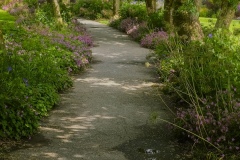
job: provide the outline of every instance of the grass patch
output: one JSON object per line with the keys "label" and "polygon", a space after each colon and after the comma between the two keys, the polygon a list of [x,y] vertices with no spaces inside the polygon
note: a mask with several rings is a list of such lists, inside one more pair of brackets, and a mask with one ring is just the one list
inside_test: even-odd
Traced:
{"label": "grass patch", "polygon": [[[215,24],[217,20],[216,18],[210,18],[200,17],[199,19],[202,26],[207,27],[207,26],[214,27]],[[238,20],[233,20],[230,26],[230,31],[234,31],[236,29],[240,29],[240,21]]]}
{"label": "grass patch", "polygon": [[0,21],[15,21],[15,17],[11,16],[10,14],[5,11],[0,9]]}
{"label": "grass patch", "polygon": [[102,24],[108,25],[109,23],[109,19],[99,19],[96,21]]}

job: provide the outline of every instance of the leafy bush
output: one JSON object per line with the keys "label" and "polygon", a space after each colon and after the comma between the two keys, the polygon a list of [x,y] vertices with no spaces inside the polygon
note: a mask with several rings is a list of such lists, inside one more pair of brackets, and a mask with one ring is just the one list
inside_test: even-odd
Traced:
{"label": "leafy bush", "polygon": [[115,29],[119,29],[120,31],[120,25],[122,20],[120,19],[111,19],[109,23],[109,26],[115,28]]}
{"label": "leafy bush", "polygon": [[152,13],[149,15],[148,16],[147,21],[149,28],[156,29],[163,29],[165,27],[163,14],[163,10],[159,10],[156,12]]}
{"label": "leafy bush", "polygon": [[211,17],[211,14],[208,8],[204,6],[202,7],[201,7],[199,15],[201,17]]}
{"label": "leafy bush", "polygon": [[1,66],[0,71],[0,94],[0,109],[3,111],[0,115],[0,138],[11,138],[18,139],[22,137],[28,137],[37,131],[39,121],[43,116],[47,116],[49,110],[58,103],[59,97],[58,92],[63,90],[72,86],[72,81],[69,75],[71,73],[77,73],[85,68],[90,62],[92,57],[90,48],[93,44],[90,36],[86,33],[86,29],[74,19],[68,27],[62,28],[61,32],[51,29],[46,26],[41,24],[28,26],[15,26],[11,23],[4,23],[1,25],[5,40],[5,49],[0,51],[0,62]]}
{"label": "leafy bush", "polygon": [[140,22],[146,20],[148,16],[147,13],[145,5],[142,3],[133,4],[129,3],[123,3],[121,7],[119,12],[121,19],[125,19],[130,18],[138,20]]}
{"label": "leafy bush", "polygon": [[141,46],[148,48],[156,48],[157,45],[163,41],[166,41],[168,38],[168,34],[166,32],[162,31],[155,31],[153,32],[152,32],[148,34],[144,37],[141,40]]}
{"label": "leafy bush", "polygon": [[111,12],[112,4],[113,3],[106,3],[101,0],[77,0],[71,7],[73,12],[76,15],[91,19],[108,18],[110,18],[112,15],[112,10]]}
{"label": "leafy bush", "polygon": [[120,30],[125,32],[126,33],[135,40],[138,41],[140,41],[144,35],[148,33],[149,31],[149,29],[146,22],[139,22],[135,19],[131,18],[126,18],[128,19],[122,19],[124,20],[119,19],[114,21],[110,23],[110,26],[112,26]]}
{"label": "leafy bush", "polygon": [[132,18],[128,17],[130,18],[124,19],[122,20],[119,27],[121,28],[119,29],[127,33],[130,29],[131,29],[136,25],[137,25],[138,22],[133,18]]}

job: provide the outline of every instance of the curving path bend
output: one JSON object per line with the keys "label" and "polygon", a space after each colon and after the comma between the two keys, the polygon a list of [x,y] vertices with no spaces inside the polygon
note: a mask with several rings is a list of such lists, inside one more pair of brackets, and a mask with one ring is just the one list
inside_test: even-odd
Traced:
{"label": "curving path bend", "polygon": [[116,30],[99,23],[79,18],[79,22],[85,25],[90,33],[94,37],[96,47],[93,48],[93,54],[95,58],[95,62],[89,70],[85,73],[75,77],[74,88],[66,93],[62,94],[62,100],[60,106],[56,108],[51,112],[49,117],[42,122],[39,133],[30,140],[26,142],[25,147],[16,150],[9,153],[9,159],[24,160],[126,160],[167,160],[180,159],[179,153],[181,152],[177,143],[173,142],[171,136],[170,131],[165,128],[163,123],[159,121],[152,123],[151,116],[157,114],[162,118],[168,119],[168,113],[163,104],[156,95],[157,90],[154,84],[155,79],[154,73],[150,68],[146,68],[144,64],[149,50],[140,47],[138,43],[134,42],[126,35]]}

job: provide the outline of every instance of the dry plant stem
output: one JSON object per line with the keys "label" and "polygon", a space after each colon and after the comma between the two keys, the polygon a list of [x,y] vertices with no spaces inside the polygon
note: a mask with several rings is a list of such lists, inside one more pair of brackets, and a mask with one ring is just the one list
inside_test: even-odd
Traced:
{"label": "dry plant stem", "polygon": [[163,119],[160,118],[158,119],[169,124],[173,125],[173,126],[183,130],[197,137],[205,142],[209,144],[219,151],[220,153],[224,152],[221,150],[216,146],[208,141],[202,137],[194,133],[179,126],[173,123]]}
{"label": "dry plant stem", "polygon": [[159,95],[158,93],[159,97],[164,104],[175,117],[176,115],[173,111],[167,104],[163,99],[161,95],[160,96],[160,92]]}

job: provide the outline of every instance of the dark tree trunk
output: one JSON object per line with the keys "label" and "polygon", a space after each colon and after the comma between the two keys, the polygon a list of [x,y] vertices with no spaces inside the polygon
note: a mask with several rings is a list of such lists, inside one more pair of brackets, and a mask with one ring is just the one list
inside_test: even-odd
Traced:
{"label": "dark tree trunk", "polygon": [[222,1],[219,14],[217,18],[217,21],[215,25],[215,28],[218,28],[229,29],[231,23],[233,18],[234,18],[235,11],[235,7],[232,6],[234,5],[229,4],[228,0],[222,0]]}
{"label": "dark tree trunk", "polygon": [[194,0],[192,1],[193,5],[194,6],[196,7],[194,13],[193,11],[191,12],[188,10],[183,10],[183,9],[179,7],[182,7],[186,1],[174,0],[173,7],[174,7],[173,12],[173,23],[175,27],[177,30],[178,35],[187,40],[201,40],[203,37],[204,36],[201,25],[200,26],[199,15],[199,11],[201,3],[201,0]]}

